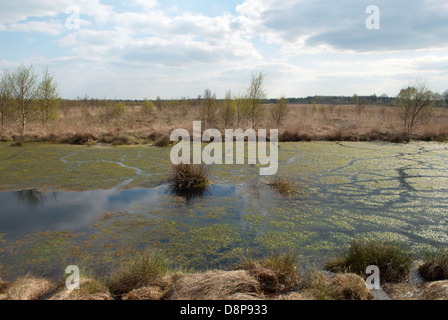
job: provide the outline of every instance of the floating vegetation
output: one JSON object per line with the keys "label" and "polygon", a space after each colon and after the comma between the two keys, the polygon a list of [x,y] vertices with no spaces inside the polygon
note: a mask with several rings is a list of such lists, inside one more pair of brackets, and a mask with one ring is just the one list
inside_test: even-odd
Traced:
{"label": "floating vegetation", "polygon": [[[371,239],[395,241],[404,244],[409,252],[421,254],[426,248],[441,249],[448,243],[448,182],[448,171],[444,165],[448,159],[446,144],[411,143],[407,144],[334,142],[292,143],[279,143],[279,176],[288,176],[306,185],[306,196],[280,196],[266,184],[266,177],[258,177],[258,167],[249,165],[215,165],[207,178],[214,183],[207,186],[208,194],[192,199],[184,194],[167,191],[164,183],[169,175],[169,149],[142,145],[117,147],[93,145],[88,146],[27,143],[21,148],[10,148],[8,143],[0,143],[0,188],[14,193],[0,192],[0,201],[20,206],[20,215],[2,212],[0,231],[0,263],[5,271],[4,277],[30,272],[38,274],[60,274],[68,264],[76,263],[95,271],[106,269],[144,249],[158,248],[164,251],[173,262],[187,267],[202,269],[227,266],[238,260],[249,249],[265,252],[280,249],[292,249],[312,265],[334,256],[341,248],[348,247],[353,239],[361,236]],[[82,191],[86,192],[61,192],[61,190]]]}

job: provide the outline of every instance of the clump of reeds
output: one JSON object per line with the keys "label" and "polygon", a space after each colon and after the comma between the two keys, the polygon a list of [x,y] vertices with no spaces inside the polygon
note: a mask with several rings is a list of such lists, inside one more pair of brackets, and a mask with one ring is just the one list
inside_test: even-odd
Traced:
{"label": "clump of reeds", "polygon": [[410,275],[410,270],[412,262],[412,258],[410,254],[405,251],[402,246],[395,242],[377,239],[354,239],[347,252],[340,255],[341,256],[325,264],[325,269],[331,271],[345,273],[351,272],[366,277],[366,268],[370,265],[374,265],[378,267],[380,272],[380,279],[382,283],[389,282],[400,282],[406,280]]}
{"label": "clump of reeds", "polygon": [[269,185],[277,189],[279,193],[286,196],[286,195],[290,195],[298,192],[299,191],[299,187],[297,181],[291,176],[281,175],[277,175],[270,179],[272,180],[266,183]]}
{"label": "clump of reeds", "polygon": [[192,164],[194,163],[186,164],[182,163],[176,165],[171,163],[169,174],[168,182],[172,191],[179,193],[184,193],[200,191],[204,191],[210,183],[209,176],[209,170],[207,166],[203,163],[199,164]]}

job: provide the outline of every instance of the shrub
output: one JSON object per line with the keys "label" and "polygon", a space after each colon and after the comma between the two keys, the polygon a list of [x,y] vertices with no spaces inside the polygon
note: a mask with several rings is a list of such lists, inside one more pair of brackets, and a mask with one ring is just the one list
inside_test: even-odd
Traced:
{"label": "shrub", "polygon": [[143,115],[147,115],[151,114],[154,110],[154,106],[152,102],[152,101],[149,100],[145,98],[141,106],[141,112]]}
{"label": "shrub", "polygon": [[93,135],[89,133],[78,133],[65,139],[64,142],[71,144],[78,145],[82,145],[90,143],[97,140],[97,138]]}
{"label": "shrub", "polygon": [[165,147],[171,144],[171,141],[169,136],[167,135],[163,135],[155,141],[154,145],[158,147]]}
{"label": "shrub", "polygon": [[420,265],[417,269],[422,278],[426,281],[431,281],[448,280],[448,250],[444,251],[440,251],[435,253],[427,253],[423,264]]}
{"label": "shrub", "polygon": [[357,239],[352,241],[348,251],[336,259],[325,264],[325,269],[330,271],[346,273],[350,272],[365,276],[366,266],[375,265],[380,269],[380,279],[382,283],[389,282],[402,282],[410,276],[410,269],[412,262],[412,258],[399,244],[383,240],[371,239]]}

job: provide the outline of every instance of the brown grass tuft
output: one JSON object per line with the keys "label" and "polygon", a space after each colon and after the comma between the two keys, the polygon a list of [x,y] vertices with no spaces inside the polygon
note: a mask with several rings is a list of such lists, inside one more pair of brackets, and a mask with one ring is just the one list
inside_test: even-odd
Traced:
{"label": "brown grass tuft", "polygon": [[364,279],[357,275],[348,273],[346,274],[338,274],[334,276],[326,276],[320,272],[315,272],[310,278],[304,288],[303,293],[310,295],[317,300],[372,300],[373,296],[369,289],[366,286]]}
{"label": "brown grass tuft", "polygon": [[168,182],[172,191],[179,193],[199,191],[204,191],[210,182],[209,177],[209,172],[208,168],[204,163],[200,164],[184,164],[182,163],[177,165],[171,164],[169,173],[169,177]]}
{"label": "brown grass tuft", "polygon": [[27,275],[16,280],[12,282],[4,284],[0,286],[0,300],[37,300],[41,298],[55,289],[55,285],[45,279],[41,278],[32,277]]}
{"label": "brown grass tuft", "polygon": [[161,300],[163,296],[164,292],[163,291],[160,287],[156,286],[147,286],[149,287],[144,287],[132,290],[132,291],[122,296],[122,300]]}
{"label": "brown grass tuft", "polygon": [[445,281],[438,281],[425,284],[425,285],[421,293],[422,299],[425,300],[448,300],[448,280],[443,280]]}
{"label": "brown grass tuft", "polygon": [[275,175],[267,184],[277,189],[280,194],[285,196],[293,194],[298,192],[299,191],[299,187],[297,182],[294,178],[293,176],[279,175]]}
{"label": "brown grass tuft", "polygon": [[48,300],[114,300],[105,284],[97,280],[81,277],[80,280],[80,288],[71,290],[67,289],[64,284],[58,292]]}
{"label": "brown grass tuft", "polygon": [[287,253],[280,254],[274,254],[261,261],[257,261],[250,259],[242,262],[236,269],[246,270],[260,283],[260,287],[263,292],[267,294],[280,293],[291,291],[293,289],[298,285],[301,279],[298,273],[297,266],[297,262],[294,255]]}
{"label": "brown grass tuft", "polygon": [[167,300],[226,300],[240,298],[242,293],[246,297],[263,298],[261,293],[258,281],[252,277],[250,273],[244,270],[230,271],[224,271],[216,270],[203,273],[189,274],[185,274],[179,279],[173,283],[172,287],[166,296]]}

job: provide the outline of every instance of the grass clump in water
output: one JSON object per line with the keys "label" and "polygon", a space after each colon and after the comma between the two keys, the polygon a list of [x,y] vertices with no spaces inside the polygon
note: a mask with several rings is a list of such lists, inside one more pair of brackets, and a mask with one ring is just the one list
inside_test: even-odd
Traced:
{"label": "grass clump in water", "polygon": [[276,188],[281,195],[290,195],[298,192],[299,188],[295,179],[291,176],[290,176],[277,175],[272,178],[273,179],[266,184],[270,185],[272,187]]}
{"label": "grass clump in water", "polygon": [[179,194],[198,191],[200,192],[205,191],[206,187],[210,184],[209,175],[209,171],[207,167],[204,163],[200,164],[186,164],[182,163],[177,165],[171,164],[168,181],[172,191],[174,191]]}
{"label": "grass clump in water", "polygon": [[448,279],[448,249],[443,251],[439,251],[434,253],[427,253],[423,263],[417,269],[422,278],[426,281],[435,281],[444,280]]}
{"label": "grass clump in water", "polygon": [[341,254],[341,256],[325,264],[325,269],[329,271],[341,273],[355,273],[362,276],[366,276],[366,268],[370,265],[374,265],[378,267],[380,272],[380,279],[382,283],[391,282],[401,282],[405,280],[410,276],[410,272],[412,261],[411,255],[404,250],[398,243],[390,241],[377,239],[354,239],[350,246],[348,252]]}

